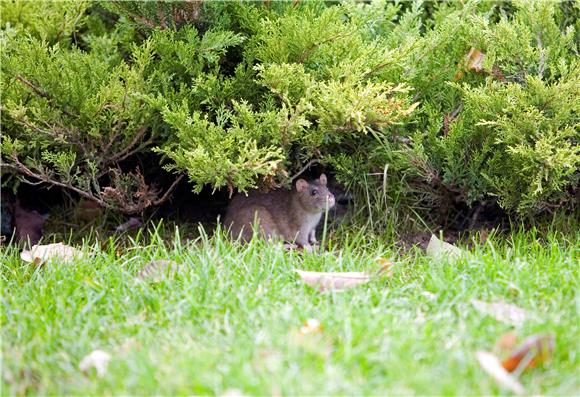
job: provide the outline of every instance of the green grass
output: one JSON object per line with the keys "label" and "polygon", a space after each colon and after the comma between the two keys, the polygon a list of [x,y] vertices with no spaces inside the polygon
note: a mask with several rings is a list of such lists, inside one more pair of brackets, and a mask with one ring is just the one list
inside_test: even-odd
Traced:
{"label": "green grass", "polygon": [[[103,251],[96,244],[83,246],[93,256],[70,265],[49,264],[40,268],[22,262],[16,249],[2,248],[2,394],[219,394],[235,388],[245,394],[319,395],[338,394],[432,394],[440,395],[507,394],[480,368],[475,356],[475,350],[491,350],[498,337],[513,328],[474,310],[469,300],[506,301],[517,305],[533,314],[516,332],[522,337],[543,331],[556,334],[556,349],[553,359],[542,367],[525,371],[520,379],[529,394],[576,394],[580,388],[579,371],[580,349],[578,281],[579,233],[567,238],[552,232],[540,238],[533,232],[516,232],[509,238],[492,237],[485,244],[470,247],[473,255],[454,264],[430,259],[418,251],[399,255],[391,243],[361,235],[345,237],[329,253],[305,254],[284,251],[281,246],[255,242],[245,246],[232,244],[218,234],[211,238],[203,237],[189,243],[165,243],[156,235],[138,239],[119,254],[112,243]],[[376,256],[391,258],[397,262],[393,278],[383,277],[347,292],[322,294],[300,283],[292,268],[327,271],[373,270]],[[153,284],[135,282],[135,275],[151,259],[170,258],[182,264],[183,271],[172,279]],[[84,374],[77,368],[82,358],[96,348],[113,354],[106,376],[100,380],[95,373]],[[312,337],[296,336],[301,326],[310,317],[322,322],[323,332]]]}

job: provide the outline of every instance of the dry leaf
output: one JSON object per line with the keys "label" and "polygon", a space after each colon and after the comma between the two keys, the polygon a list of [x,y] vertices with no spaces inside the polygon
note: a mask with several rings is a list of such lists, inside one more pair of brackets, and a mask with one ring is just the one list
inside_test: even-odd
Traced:
{"label": "dry leaf", "polygon": [[110,354],[101,350],[95,350],[83,358],[79,365],[79,369],[84,372],[88,371],[91,368],[96,368],[97,376],[101,378],[106,374],[106,370],[111,358]]}
{"label": "dry leaf", "polygon": [[359,285],[368,283],[374,276],[363,272],[316,272],[293,269],[300,277],[302,281],[313,288],[317,288],[321,293],[329,290],[334,290],[339,291],[349,289]]}
{"label": "dry leaf", "polygon": [[154,282],[159,282],[165,278],[170,278],[174,276],[180,269],[178,264],[174,261],[166,260],[160,259],[162,260],[156,260],[149,263],[138,273],[137,278],[140,280],[146,280]]}
{"label": "dry leaf", "polygon": [[497,320],[507,324],[518,326],[522,324],[528,316],[524,310],[515,305],[503,302],[489,303],[475,299],[470,301],[475,308],[475,309],[481,313],[494,317]]}
{"label": "dry leaf", "polygon": [[289,332],[289,345],[292,346],[298,347],[308,352],[323,356],[327,356],[331,354],[333,348],[331,340],[323,333],[323,327],[319,320],[315,319],[308,319],[299,330],[294,329]]}
{"label": "dry leaf", "polygon": [[318,288],[322,292],[330,290],[344,290],[355,287],[359,285],[367,283],[371,280],[373,276],[363,272],[316,272],[294,269],[294,270],[306,284],[314,288]]}
{"label": "dry leaf", "polygon": [[388,277],[392,277],[394,273],[394,268],[393,270],[394,265],[392,262],[382,257],[376,258],[376,262],[381,266],[378,272],[378,274],[383,274],[387,276]]}
{"label": "dry leaf", "polygon": [[507,371],[512,372],[519,367],[521,371],[529,367],[533,367],[551,358],[555,347],[555,339],[554,335],[546,334],[536,334],[526,339],[519,348],[514,351],[509,357],[502,362],[502,365]]}
{"label": "dry leaf", "polygon": [[468,70],[472,70],[476,72],[481,72],[483,69],[483,62],[485,55],[479,50],[472,47],[466,57],[466,66]]}
{"label": "dry leaf", "polygon": [[500,386],[510,390],[511,391],[516,394],[524,394],[524,389],[522,385],[504,369],[497,357],[491,353],[483,351],[476,351],[477,358],[482,368],[497,381]]}
{"label": "dry leaf", "polygon": [[313,288],[317,288],[321,293],[329,290],[340,291],[352,288],[362,284],[366,284],[375,277],[383,273],[390,277],[392,276],[392,271],[393,263],[383,258],[378,258],[377,262],[383,266],[375,273],[371,274],[364,272],[320,272],[306,271],[298,269],[293,269],[300,277],[302,281]]}
{"label": "dry leaf", "polygon": [[73,247],[60,243],[54,243],[56,244],[40,245],[35,245],[29,250],[22,251],[21,255],[21,259],[27,262],[39,264],[51,259],[57,259],[65,263],[70,263],[76,258],[80,259],[84,257],[85,253]]}
{"label": "dry leaf", "polygon": [[481,51],[473,47],[472,47],[466,56],[463,63],[460,67],[461,69],[457,71],[454,77],[454,80],[457,81],[464,76],[464,71],[468,71],[483,72],[483,63],[485,56]]}
{"label": "dry leaf", "polygon": [[310,334],[321,333],[323,329],[321,322],[317,319],[308,319],[300,329],[300,333],[304,335]]}
{"label": "dry leaf", "polygon": [[503,356],[504,355],[512,351],[516,345],[518,340],[517,335],[513,332],[509,332],[504,334],[497,340],[494,348],[494,352]]}
{"label": "dry leaf", "polygon": [[426,250],[427,255],[436,258],[442,258],[446,257],[449,259],[457,259],[465,253],[462,250],[453,245],[439,239],[434,235],[432,235]]}

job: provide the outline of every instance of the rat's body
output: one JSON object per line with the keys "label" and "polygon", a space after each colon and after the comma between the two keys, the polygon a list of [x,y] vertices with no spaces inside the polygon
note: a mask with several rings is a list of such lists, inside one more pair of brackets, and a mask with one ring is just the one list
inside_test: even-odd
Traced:
{"label": "rat's body", "polygon": [[245,241],[252,239],[254,222],[258,225],[260,236],[267,238],[280,238],[287,242],[291,242],[310,250],[312,243],[316,243],[315,230],[324,212],[328,209],[333,207],[335,202],[334,196],[328,190],[326,186],[326,177],[323,173],[318,180],[310,182],[300,179],[296,183],[296,187],[292,191],[280,190],[263,193],[252,191],[248,195],[238,194],[231,200],[225,219],[225,226],[230,228],[230,232],[234,238],[240,237]]}

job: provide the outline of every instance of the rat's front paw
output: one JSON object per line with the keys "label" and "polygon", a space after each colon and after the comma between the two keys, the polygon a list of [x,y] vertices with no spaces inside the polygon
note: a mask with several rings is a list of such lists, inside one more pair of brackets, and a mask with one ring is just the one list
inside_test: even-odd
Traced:
{"label": "rat's front paw", "polygon": [[299,248],[298,247],[298,246],[292,243],[284,243],[284,249],[288,251],[295,249]]}
{"label": "rat's front paw", "polygon": [[303,250],[310,253],[313,252],[313,247],[309,244],[304,244],[306,245],[302,245]]}
{"label": "rat's front paw", "polygon": [[318,242],[315,236],[315,230],[312,230],[308,235],[308,242],[312,244],[317,244]]}

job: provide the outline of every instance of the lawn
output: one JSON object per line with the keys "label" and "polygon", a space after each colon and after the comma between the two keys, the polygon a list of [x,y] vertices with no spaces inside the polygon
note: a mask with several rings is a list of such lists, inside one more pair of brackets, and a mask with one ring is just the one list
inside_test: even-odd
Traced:
{"label": "lawn", "polygon": [[[129,246],[87,243],[81,248],[92,256],[67,265],[54,262],[40,266],[24,263],[15,248],[2,248],[2,394],[139,394],[321,395],[400,394],[439,395],[508,394],[478,365],[476,350],[492,351],[499,337],[512,330],[522,338],[538,333],[553,333],[556,337],[556,348],[551,361],[523,372],[519,379],[528,394],[572,395],[580,390],[578,267],[580,233],[564,236],[555,232],[539,235],[533,230],[503,237],[491,235],[485,243],[461,246],[472,254],[456,262],[430,259],[419,248],[403,253],[391,242],[360,234],[343,237],[323,253],[288,252],[278,245],[256,241],[246,245],[232,244],[219,233],[185,243],[178,237],[168,244],[154,233],[136,238]],[[390,258],[395,264],[393,275],[379,277],[367,284],[342,292],[321,293],[301,282],[293,268],[321,271],[355,271],[376,270],[376,257]],[[514,327],[476,310],[470,300],[513,303],[528,312],[524,324]],[[137,282],[136,275],[150,260],[169,258],[181,264],[178,275],[158,282]],[[79,371],[80,360],[96,348],[112,354],[106,374],[100,379],[94,370]],[[305,335],[299,331],[307,319],[319,319],[322,330]]]}

